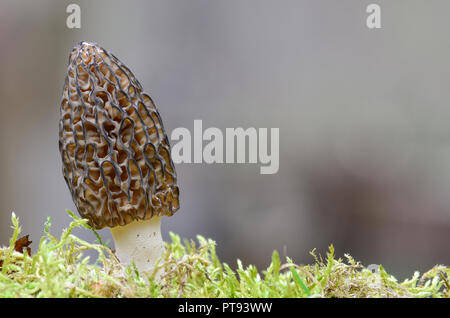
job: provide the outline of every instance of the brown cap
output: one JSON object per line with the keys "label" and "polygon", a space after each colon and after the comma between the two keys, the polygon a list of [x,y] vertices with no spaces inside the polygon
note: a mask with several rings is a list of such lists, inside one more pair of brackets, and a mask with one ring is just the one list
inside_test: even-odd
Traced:
{"label": "brown cap", "polygon": [[160,116],[151,98],[143,92],[142,87],[130,70],[113,55],[94,43],[80,42],[71,52],[60,106],[59,147],[62,157],[64,177],[72,195],[73,200],[81,216],[88,219],[90,225],[97,229],[127,224],[135,220],[149,219],[153,216],[173,215],[179,208],[179,192],[174,164],[171,159],[170,145]]}

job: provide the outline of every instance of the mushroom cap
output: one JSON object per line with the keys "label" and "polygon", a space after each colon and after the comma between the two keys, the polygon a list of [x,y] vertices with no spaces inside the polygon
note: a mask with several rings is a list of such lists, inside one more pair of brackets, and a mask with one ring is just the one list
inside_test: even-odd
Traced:
{"label": "mushroom cap", "polygon": [[113,55],[94,43],[80,42],[73,49],[70,55],[60,108],[59,137],[59,147],[62,159],[64,177],[80,215],[89,220],[89,224],[96,229],[125,225],[136,220],[146,220],[154,216],[173,215],[179,208],[179,190],[169,142],[159,113],[150,97],[144,93],[142,87],[130,70]]}

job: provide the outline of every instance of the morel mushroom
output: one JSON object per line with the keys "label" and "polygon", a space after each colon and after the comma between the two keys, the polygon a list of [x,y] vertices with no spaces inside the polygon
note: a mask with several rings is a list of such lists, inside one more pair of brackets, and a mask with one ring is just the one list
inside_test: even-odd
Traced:
{"label": "morel mushroom", "polygon": [[146,271],[152,269],[156,260],[160,257],[163,246],[160,229],[161,216],[172,216],[179,208],[179,192],[174,164],[171,159],[170,145],[160,116],[151,98],[143,92],[142,87],[130,70],[113,55],[94,43],[81,42],[71,51],[60,109],[59,138],[59,147],[63,164],[63,174],[79,213],[95,229],[110,228],[115,242],[116,255],[122,263],[127,264],[133,261],[140,270]]}

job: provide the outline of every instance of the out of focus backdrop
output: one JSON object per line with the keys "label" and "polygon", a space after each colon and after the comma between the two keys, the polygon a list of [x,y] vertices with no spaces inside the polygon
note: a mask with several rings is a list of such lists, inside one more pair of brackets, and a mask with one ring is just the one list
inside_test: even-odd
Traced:
{"label": "out of focus backdrop", "polygon": [[[348,252],[365,265],[382,263],[388,271],[403,279],[415,270],[423,271],[436,264],[450,264],[450,40],[450,1],[383,0],[373,1],[350,0],[270,1],[261,0],[119,1],[73,1],[81,6],[81,29],[69,29],[66,25],[68,1],[24,1],[2,0],[0,7],[0,245],[6,245],[11,235],[11,211],[19,216],[24,234],[29,234],[36,249],[47,217],[51,217],[52,233],[59,234],[71,221],[64,209],[76,210],[62,175],[60,155],[57,147],[59,107],[69,52],[80,40],[96,42],[114,54],[131,69],[158,107],[168,134],[178,126],[192,130],[194,119],[202,119],[204,127],[280,128],[280,168],[277,174],[261,175],[257,164],[180,164],[176,166],[180,188],[181,209],[172,217],[163,219],[163,239],[169,240],[169,230],[191,239],[198,234],[216,239],[220,258],[234,267],[236,258],[264,269],[274,249],[300,263],[312,263],[310,252],[315,247],[322,255],[332,242],[339,257]],[[371,1],[381,5],[382,29],[371,30],[366,27],[366,7]],[[80,230],[75,234],[94,242],[92,233]],[[108,228],[99,232],[107,240],[112,240]]]}

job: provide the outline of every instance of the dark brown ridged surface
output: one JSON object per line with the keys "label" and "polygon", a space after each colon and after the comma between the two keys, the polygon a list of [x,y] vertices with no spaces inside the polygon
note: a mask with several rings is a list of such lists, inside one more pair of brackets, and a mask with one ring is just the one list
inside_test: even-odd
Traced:
{"label": "dark brown ridged surface", "polygon": [[170,154],[170,145],[159,114],[150,97],[144,93],[141,86],[130,70],[115,57],[96,44],[81,42],[71,51],[60,109],[59,144],[63,165],[63,174],[81,216],[88,219],[91,226],[97,229],[127,224],[138,219],[148,219],[155,215],[161,216],[174,214],[179,209],[179,190],[176,183],[176,172]]}

